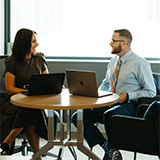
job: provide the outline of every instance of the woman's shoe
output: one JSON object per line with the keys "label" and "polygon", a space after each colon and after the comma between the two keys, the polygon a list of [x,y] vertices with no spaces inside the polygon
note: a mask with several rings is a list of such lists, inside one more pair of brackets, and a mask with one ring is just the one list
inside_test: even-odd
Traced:
{"label": "woman's shoe", "polygon": [[10,148],[11,147],[7,144],[9,143],[2,143],[1,145],[2,153],[5,151],[7,154],[9,152]]}

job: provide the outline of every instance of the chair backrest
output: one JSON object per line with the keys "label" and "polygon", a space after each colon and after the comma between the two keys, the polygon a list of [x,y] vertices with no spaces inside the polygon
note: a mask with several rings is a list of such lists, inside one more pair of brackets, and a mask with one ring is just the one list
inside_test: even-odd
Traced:
{"label": "chair backrest", "polygon": [[160,114],[160,100],[159,102],[155,101],[151,103],[147,109],[143,117],[145,119],[155,121],[156,119]]}
{"label": "chair backrest", "polygon": [[158,156],[160,157],[160,142],[159,144],[160,140],[159,142],[160,138],[159,136],[160,134],[160,124],[159,126],[160,118],[160,101],[155,101],[151,104],[150,105],[146,111],[143,118],[147,120],[154,121],[155,134],[156,136],[155,135],[156,140],[157,144],[156,142]]}
{"label": "chair backrest", "polygon": [[8,56],[0,56],[0,94],[5,92],[5,80],[4,76],[5,66],[4,62],[7,57]]}
{"label": "chair backrest", "polygon": [[153,72],[153,77],[155,78],[157,85],[156,83],[157,87],[156,85],[157,89],[157,95],[160,95],[160,73],[157,73]]}

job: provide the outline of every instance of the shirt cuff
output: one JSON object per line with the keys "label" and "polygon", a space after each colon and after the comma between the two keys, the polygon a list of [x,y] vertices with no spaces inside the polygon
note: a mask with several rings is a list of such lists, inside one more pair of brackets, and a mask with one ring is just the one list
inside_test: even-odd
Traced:
{"label": "shirt cuff", "polygon": [[137,97],[136,93],[128,93],[128,101],[135,101]]}

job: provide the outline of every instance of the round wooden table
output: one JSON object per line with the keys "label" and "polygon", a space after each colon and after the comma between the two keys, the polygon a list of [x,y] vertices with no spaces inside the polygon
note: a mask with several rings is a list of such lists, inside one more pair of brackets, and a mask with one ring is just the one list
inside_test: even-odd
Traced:
{"label": "round wooden table", "polygon": [[81,109],[94,108],[101,107],[114,104],[118,102],[119,97],[118,95],[113,93],[112,95],[99,98],[84,96],[78,96],[69,94],[69,93],[68,89],[63,89],[62,93],[58,94],[32,96],[27,96],[23,94],[20,93],[12,96],[11,98],[11,102],[15,105],[28,108],[41,109],[55,109],[59,110],[61,109],[65,110],[72,109]]}
{"label": "round wooden table", "polygon": [[[70,95],[68,89],[63,89],[61,93],[59,94],[31,96],[27,96],[20,93],[16,94],[11,97],[11,102],[15,105],[28,108],[41,109],[47,109],[48,111],[48,143],[35,154],[33,155],[33,159],[35,159],[49,150],[55,145],[68,146],[68,147],[77,146],[78,149],[89,157],[93,159],[100,160],[100,158],[98,157],[93,153],[86,147],[83,144],[83,109],[102,107],[110,105],[112,105],[118,102],[119,98],[118,94],[114,94],[98,98],[93,97]],[[53,118],[53,111],[51,110],[60,110],[61,117],[60,124],[60,132],[61,136],[59,141],[53,139]],[[72,109],[77,110],[77,141],[72,141],[70,137],[71,130],[69,116],[69,110],[74,110]],[[67,110],[67,137],[64,141],[63,136],[62,136],[64,132],[63,128],[63,110]],[[61,148],[58,155],[58,159],[62,158],[61,152],[62,154],[62,150]],[[70,148],[73,152],[73,156],[76,157],[75,152]]]}

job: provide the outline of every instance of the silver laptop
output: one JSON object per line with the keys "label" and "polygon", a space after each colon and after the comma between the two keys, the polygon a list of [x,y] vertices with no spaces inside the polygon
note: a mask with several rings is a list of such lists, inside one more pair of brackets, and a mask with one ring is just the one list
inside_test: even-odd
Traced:
{"label": "silver laptop", "polygon": [[69,91],[71,94],[76,95],[89,96],[94,97],[98,97],[107,96],[112,94],[112,92],[102,91],[103,90],[98,90],[97,85],[96,77],[96,73],[93,71],[89,71],[77,70],[67,69],[66,72],[67,80]]}
{"label": "silver laptop", "polygon": [[20,92],[28,96],[35,95],[40,95],[53,94],[57,94],[61,93],[64,80],[65,74],[66,73],[51,73],[49,74],[40,74],[32,75],[31,78],[30,83],[28,87],[28,91],[24,91]]}

